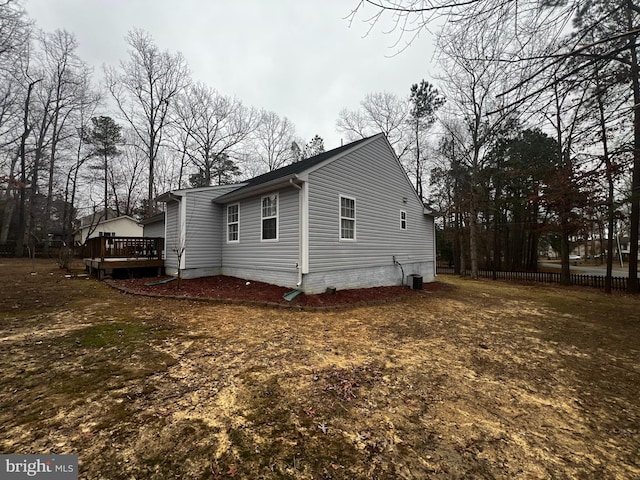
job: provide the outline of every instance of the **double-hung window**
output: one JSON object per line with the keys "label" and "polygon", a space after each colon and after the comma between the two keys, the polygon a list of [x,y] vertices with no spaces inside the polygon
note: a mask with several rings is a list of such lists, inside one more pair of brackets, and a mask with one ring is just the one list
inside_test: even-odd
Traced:
{"label": "double-hung window", "polygon": [[278,240],[278,194],[262,197],[261,202],[261,225],[262,235],[261,237],[263,241],[274,241]]}
{"label": "double-hung window", "polygon": [[400,212],[400,226],[401,230],[406,230],[407,228],[407,215],[406,211],[402,210]]}
{"label": "double-hung window", "polygon": [[355,241],[356,237],[356,203],[355,198],[340,196],[340,240],[344,240]]}
{"label": "double-hung window", "polygon": [[227,243],[239,243],[239,204],[227,205]]}

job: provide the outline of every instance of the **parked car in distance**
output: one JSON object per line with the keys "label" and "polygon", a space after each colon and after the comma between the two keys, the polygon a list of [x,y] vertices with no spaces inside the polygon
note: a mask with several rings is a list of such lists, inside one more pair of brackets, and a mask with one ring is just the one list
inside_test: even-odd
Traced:
{"label": "parked car in distance", "polygon": [[581,258],[581,256],[579,255],[569,255],[569,260],[572,261],[579,261]]}

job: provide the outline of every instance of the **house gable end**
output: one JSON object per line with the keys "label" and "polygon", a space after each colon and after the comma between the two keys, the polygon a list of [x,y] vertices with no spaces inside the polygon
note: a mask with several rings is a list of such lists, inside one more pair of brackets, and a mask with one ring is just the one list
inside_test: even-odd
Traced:
{"label": "house gable end", "polygon": [[[310,273],[369,268],[387,265],[393,267],[395,261],[432,262],[434,249],[433,220],[424,214],[424,207],[397,157],[383,134],[373,138],[361,147],[333,161],[320,166],[309,173],[308,183],[309,193],[309,257]],[[353,228],[353,240],[345,241],[344,228],[350,237]],[[342,205],[344,198],[353,199],[348,204]],[[403,276],[398,268],[398,277]]]}

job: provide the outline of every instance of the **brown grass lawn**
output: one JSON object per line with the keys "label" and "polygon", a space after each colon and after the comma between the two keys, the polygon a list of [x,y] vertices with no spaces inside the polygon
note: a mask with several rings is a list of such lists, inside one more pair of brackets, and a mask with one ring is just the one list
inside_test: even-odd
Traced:
{"label": "brown grass lawn", "polygon": [[609,478],[640,478],[640,298],[622,295],[606,296],[594,290],[468,281],[449,276],[439,278],[450,287],[386,304],[332,312],[313,312],[217,304],[126,295],[94,280],[66,278],[53,262],[38,262],[36,275],[31,275],[29,262],[0,259],[0,453],[78,453],[81,479],[127,479],[294,478],[298,479],[497,478]]}

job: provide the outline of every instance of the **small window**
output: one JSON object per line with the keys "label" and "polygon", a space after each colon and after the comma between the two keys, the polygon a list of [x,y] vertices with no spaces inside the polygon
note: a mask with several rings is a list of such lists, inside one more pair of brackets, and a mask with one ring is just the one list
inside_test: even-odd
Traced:
{"label": "small window", "polygon": [[261,206],[262,230],[262,240],[268,241],[270,240],[278,240],[278,194],[262,197]]}
{"label": "small window", "polygon": [[407,228],[407,218],[406,211],[400,211],[400,227],[402,230],[406,230]]}
{"label": "small window", "polygon": [[239,204],[235,204],[227,206],[227,243],[239,243]]}
{"label": "small window", "polygon": [[115,237],[115,232],[99,232],[99,236],[102,237]]}
{"label": "small window", "polygon": [[356,240],[356,207],[354,198],[340,196],[340,240]]}

